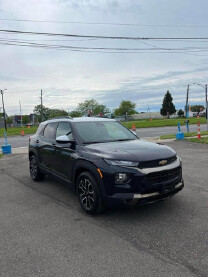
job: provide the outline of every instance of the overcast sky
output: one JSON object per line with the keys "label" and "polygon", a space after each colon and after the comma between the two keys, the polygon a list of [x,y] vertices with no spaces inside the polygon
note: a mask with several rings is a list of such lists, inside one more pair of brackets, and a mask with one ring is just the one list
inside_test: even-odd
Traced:
{"label": "overcast sky", "polygon": [[[187,84],[195,82],[203,84],[208,83],[208,40],[172,41],[107,40],[66,37],[54,37],[0,33],[0,89],[8,88],[5,94],[6,113],[11,114],[19,114],[19,99],[21,102],[23,114],[31,113],[35,105],[40,103],[40,90],[43,89],[43,101],[45,106],[52,108],[62,108],[70,111],[76,108],[77,104],[87,99],[93,98],[112,109],[118,106],[121,100],[130,100],[136,103],[138,111],[147,111],[149,105],[151,111],[159,111],[164,95],[168,89],[171,93],[177,109],[185,106]],[[152,37],[208,37],[208,19],[207,15],[208,5],[208,0],[176,0],[172,1],[162,0],[70,0],[18,0],[14,1],[0,0],[0,29],[72,34],[111,36]],[[108,53],[101,51],[84,52],[67,50],[46,49],[9,45],[4,45],[12,40],[44,44],[65,45],[77,47],[128,48],[141,48],[140,53],[133,51],[129,53],[112,50]],[[204,89],[193,85],[190,88],[190,104],[204,103]],[[44,21],[48,22],[8,21],[4,19]],[[172,48],[183,49],[174,51],[166,50]],[[99,23],[120,23],[121,25]],[[78,23],[65,23],[67,22],[80,22]]]}

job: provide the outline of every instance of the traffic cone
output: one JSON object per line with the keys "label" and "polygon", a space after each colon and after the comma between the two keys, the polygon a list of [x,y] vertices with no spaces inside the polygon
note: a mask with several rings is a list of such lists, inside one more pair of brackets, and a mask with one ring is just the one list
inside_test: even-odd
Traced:
{"label": "traffic cone", "polygon": [[200,128],[200,122],[198,120],[197,128],[198,134],[197,138],[198,136],[198,139],[201,139]]}
{"label": "traffic cone", "polygon": [[24,130],[22,128],[21,132],[21,136],[22,136],[26,135],[24,134]]}
{"label": "traffic cone", "polygon": [[134,124],[132,124],[132,131],[136,131],[136,125]]}

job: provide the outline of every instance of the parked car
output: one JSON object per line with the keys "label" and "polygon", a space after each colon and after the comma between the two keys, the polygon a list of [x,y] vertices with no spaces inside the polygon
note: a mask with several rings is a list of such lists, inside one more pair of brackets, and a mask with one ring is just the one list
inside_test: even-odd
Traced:
{"label": "parked car", "polygon": [[30,172],[31,176],[34,181],[42,181],[47,173],[71,185],[76,193],[82,208],[88,213],[93,214],[102,212],[107,207],[130,205],[139,205],[166,199],[172,196],[181,190],[184,186],[182,175],[182,165],[181,160],[173,149],[167,146],[162,145],[145,141],[139,138],[115,120],[111,119],[87,117],[73,118],[66,117],[49,120],[41,123],[35,135],[31,136],[29,140],[29,156]]}
{"label": "parked car", "polygon": [[125,121],[126,119],[125,115],[121,115],[123,116],[116,116],[115,119],[116,121],[121,122]]}
{"label": "parked car", "polygon": [[200,113],[199,111],[199,116],[204,117],[202,116],[206,116],[206,109],[202,111]]}

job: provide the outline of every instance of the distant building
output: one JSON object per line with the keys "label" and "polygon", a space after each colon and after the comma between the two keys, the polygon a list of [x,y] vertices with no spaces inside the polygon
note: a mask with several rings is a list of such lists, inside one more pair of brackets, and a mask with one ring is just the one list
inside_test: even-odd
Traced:
{"label": "distant building", "polygon": [[145,119],[152,118],[159,119],[164,117],[159,113],[161,112],[142,112],[142,113],[131,115],[131,117],[133,117],[135,119]]}
{"label": "distant building", "polygon": [[[15,115],[13,118],[13,126],[21,126],[21,115]],[[29,116],[29,125],[35,125],[36,122],[36,118],[35,114],[31,114],[26,116]],[[24,116],[23,114],[22,117]]]}

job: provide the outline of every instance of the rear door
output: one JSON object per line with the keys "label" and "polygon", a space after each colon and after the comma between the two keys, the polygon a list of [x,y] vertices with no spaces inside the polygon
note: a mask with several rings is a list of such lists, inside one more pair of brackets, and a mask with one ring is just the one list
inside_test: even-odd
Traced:
{"label": "rear door", "polygon": [[41,166],[45,168],[50,171],[53,171],[54,169],[54,158],[53,158],[56,145],[55,138],[57,123],[48,123],[43,131],[41,136],[40,139],[40,145],[39,152],[40,162]]}

